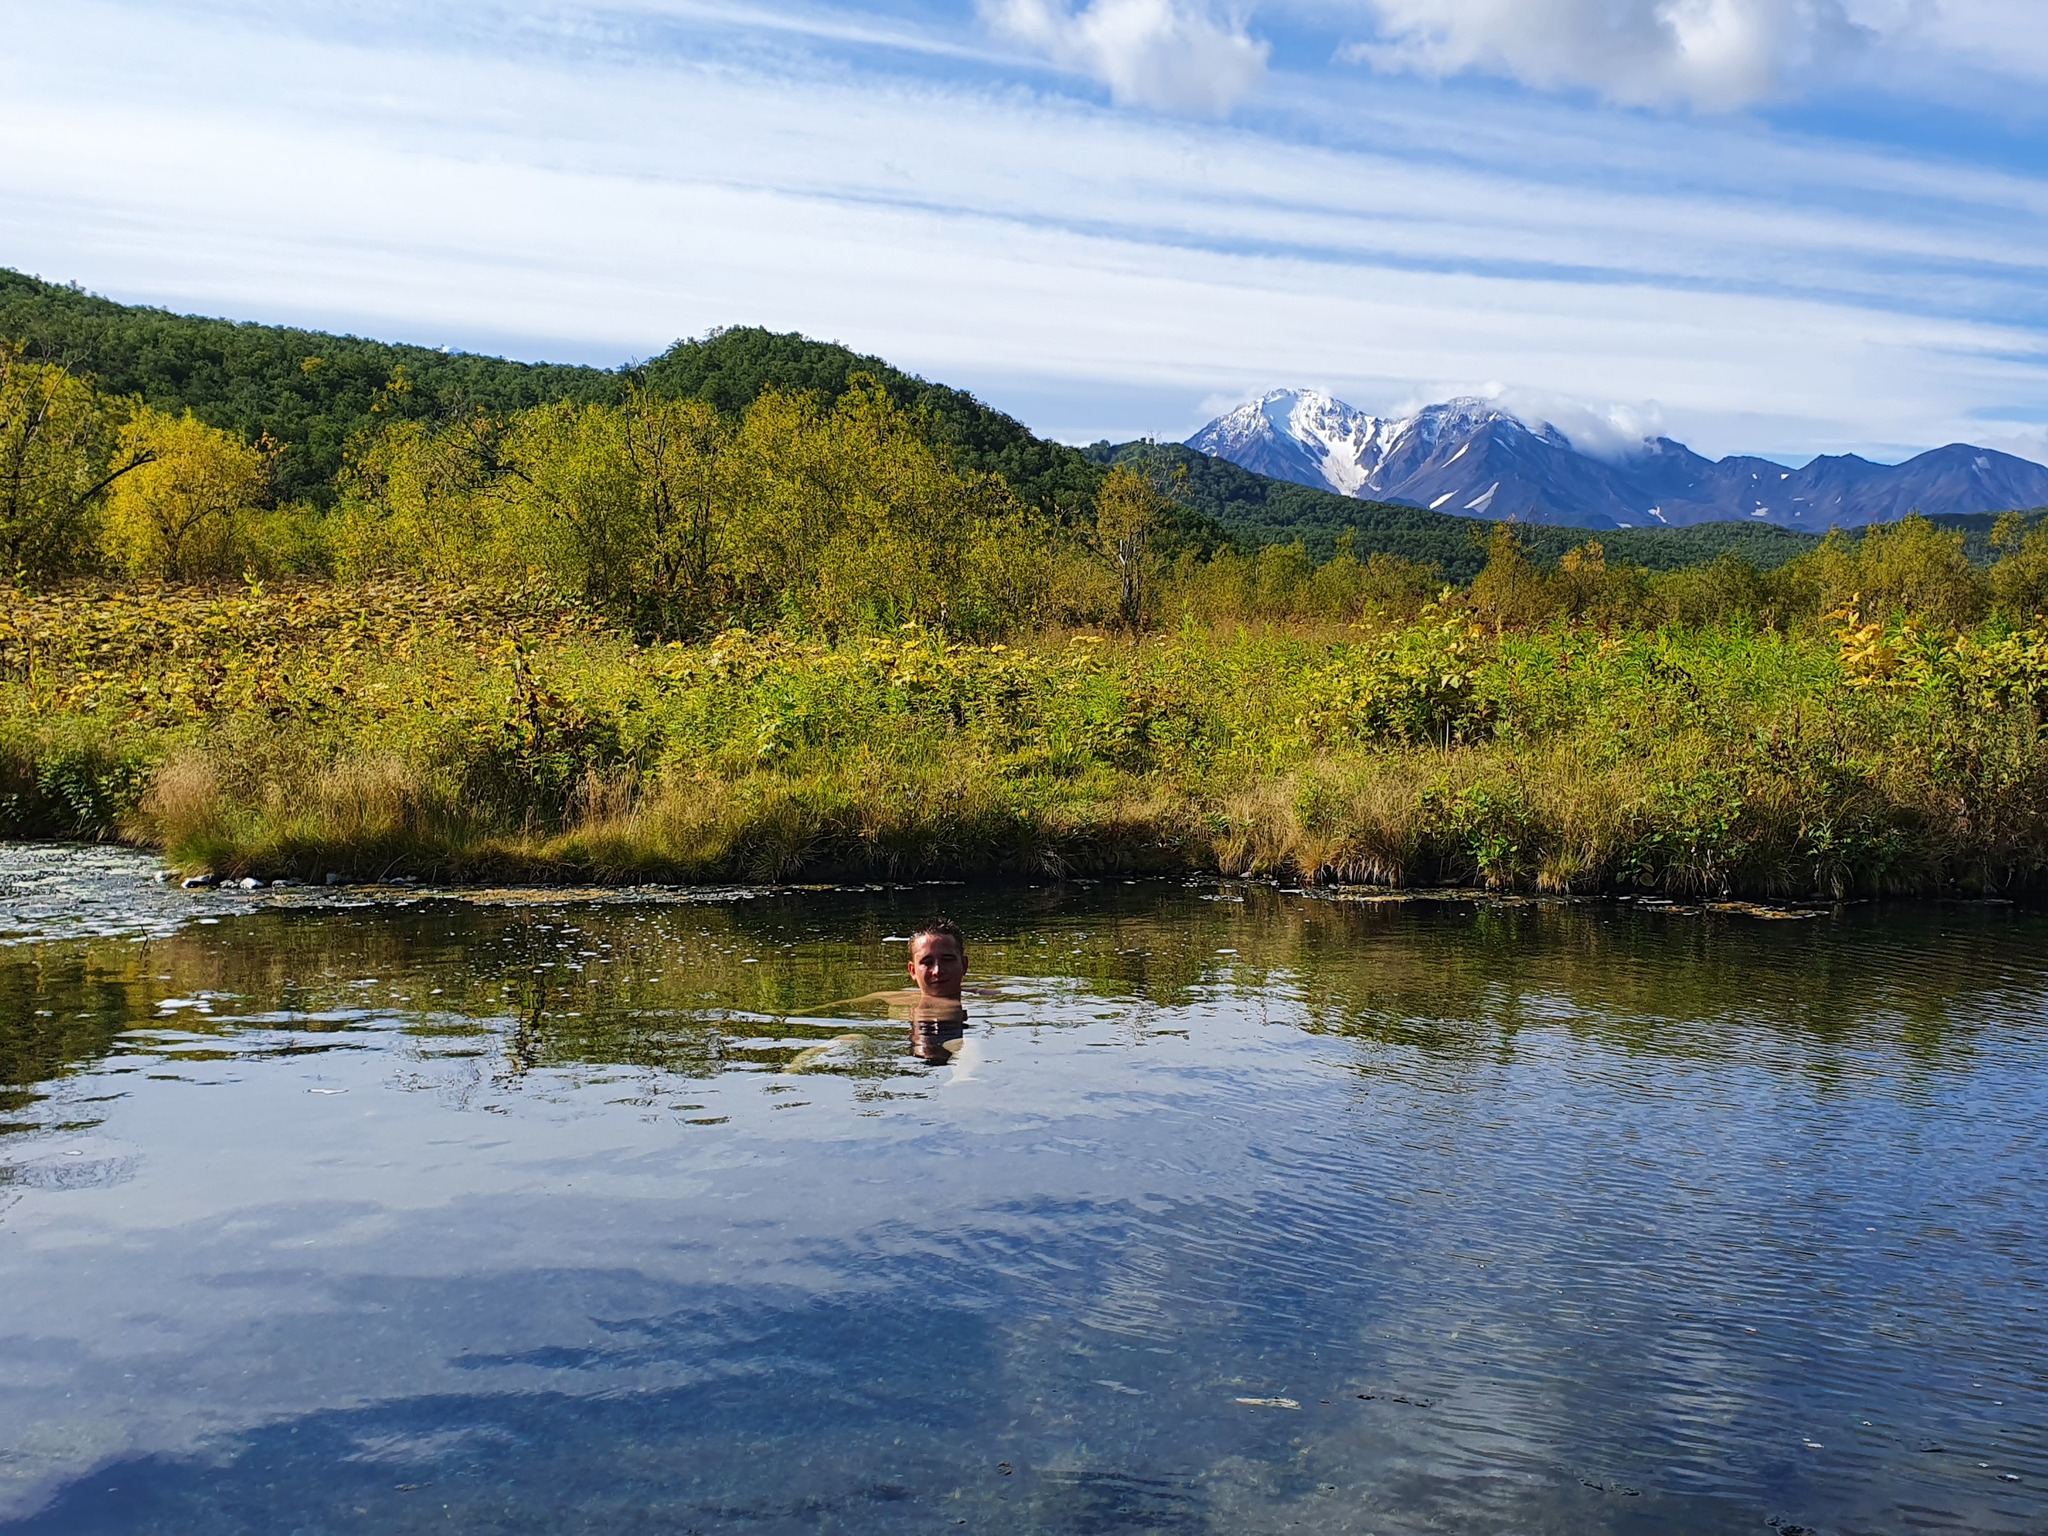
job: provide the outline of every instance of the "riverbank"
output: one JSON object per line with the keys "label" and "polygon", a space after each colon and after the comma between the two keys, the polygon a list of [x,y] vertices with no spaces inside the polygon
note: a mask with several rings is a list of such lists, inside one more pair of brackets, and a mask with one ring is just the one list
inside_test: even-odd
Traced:
{"label": "riverbank", "polygon": [[12,601],[0,693],[0,816],[5,834],[114,838],[160,850],[178,871],[226,876],[686,882],[1180,871],[1512,889],[1763,897],[2031,889],[2048,869],[2048,758],[2038,722],[2048,679],[2048,636],[2009,629],[1945,635],[1850,624],[1793,635],[1734,625],[1611,632],[1569,622],[1518,635],[1446,607],[1378,625],[1182,631],[1130,640],[1062,632],[1011,645],[957,646],[916,628],[831,644],[733,632],[697,645],[642,645],[577,606],[537,595],[393,583],[261,590],[97,588]]}

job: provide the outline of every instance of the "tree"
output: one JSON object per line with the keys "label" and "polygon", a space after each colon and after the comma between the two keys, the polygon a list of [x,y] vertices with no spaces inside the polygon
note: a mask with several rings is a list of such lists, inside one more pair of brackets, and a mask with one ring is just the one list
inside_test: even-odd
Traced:
{"label": "tree", "polygon": [[1995,553],[2010,555],[2022,547],[2026,530],[2026,523],[2022,514],[2015,510],[2008,510],[1998,516],[1988,537],[1989,546]]}
{"label": "tree", "polygon": [[238,554],[238,519],[261,503],[269,487],[268,453],[199,420],[189,411],[177,417],[143,407],[120,429],[121,450],[134,467],[112,486],[107,505],[104,539],[108,553],[133,574],[176,580],[232,573]]}
{"label": "tree", "polygon": [[516,420],[506,444],[501,489],[527,546],[544,567],[588,599],[631,609],[643,627],[661,635],[708,619],[721,600],[725,498],[722,484],[730,432],[708,401],[661,400],[634,389],[621,404],[562,404],[526,411]]}
{"label": "tree", "polygon": [[732,432],[711,404],[702,400],[656,400],[635,388],[622,408],[618,445],[638,483],[636,515],[645,543],[645,580],[643,586],[656,630],[664,635],[674,621],[689,626],[707,618],[722,598],[721,544],[726,518],[723,469]]}
{"label": "tree", "polygon": [[733,442],[729,483],[733,516],[729,561],[736,604],[745,619],[788,623],[817,634],[908,623],[988,632],[1003,626],[995,609],[1043,589],[1039,574],[999,570],[1028,555],[1029,521],[999,479],[959,471],[926,415],[901,408],[876,382],[857,376],[829,410],[816,395],[763,394],[749,409]]}
{"label": "tree", "polygon": [[491,493],[499,478],[504,423],[484,412],[471,411],[438,425],[414,419],[400,419],[352,443],[342,478],[342,505],[334,537],[338,566],[345,575],[360,575],[383,568],[408,569],[439,576],[465,575],[490,549],[496,530],[496,505]]}
{"label": "tree", "polygon": [[2002,514],[1994,530],[1993,547],[2003,551],[2003,556],[1990,568],[1989,577],[1997,611],[2007,619],[2017,623],[2039,623],[2048,611],[2048,531],[2038,527],[2028,530],[2017,513]]}
{"label": "tree", "polygon": [[145,451],[118,452],[110,415],[90,384],[57,366],[28,362],[20,345],[0,340],[0,577],[49,578],[88,564],[92,555],[91,518],[109,487],[149,462]]}
{"label": "tree", "polygon": [[734,622],[825,634],[917,624],[983,636],[1032,622],[1046,611],[1070,537],[1019,503],[999,478],[959,470],[926,413],[905,410],[873,381],[856,377],[830,406],[817,394],[765,391],[735,425],[703,399],[660,397],[634,387],[617,403],[560,402],[518,413],[500,425],[482,417],[436,426],[401,420],[355,447],[332,546],[342,570],[467,568],[486,578],[508,569],[539,569],[568,591],[626,617],[641,633],[666,639]]}
{"label": "tree", "polygon": [[1512,520],[1495,523],[1485,533],[1486,564],[1472,582],[1467,600],[1473,610],[1491,619],[1497,633],[1504,628],[1536,628],[1556,617],[1557,597],[1551,576],[1530,559],[1525,543],[1526,531]]}
{"label": "tree", "polygon": [[1870,618],[1908,617],[1943,628],[1962,628],[1981,618],[1992,596],[1990,579],[1967,560],[1962,532],[1941,529],[1916,512],[1893,524],[1870,527],[1855,541],[1832,532],[1820,547],[1797,563],[1813,571],[1827,608],[1855,605]]}
{"label": "tree", "polygon": [[1109,564],[1117,583],[1116,617],[1119,624],[1130,633],[1141,629],[1158,561],[1154,545],[1169,503],[1154,475],[1128,465],[1118,465],[1109,470],[1098,493],[1095,535],[1095,552]]}

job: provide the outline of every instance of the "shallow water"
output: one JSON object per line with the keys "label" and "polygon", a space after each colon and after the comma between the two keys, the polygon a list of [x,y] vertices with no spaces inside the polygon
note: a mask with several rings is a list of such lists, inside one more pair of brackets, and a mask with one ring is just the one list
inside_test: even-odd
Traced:
{"label": "shallow water", "polygon": [[[1452,902],[1372,903],[1213,885],[634,896],[165,891],[127,854],[0,849],[0,1528],[31,1532],[1674,1531],[2040,1531],[2048,1527],[2048,1329],[2043,1322],[2048,920],[2000,908],[1855,909],[1782,923],[1744,914]],[[946,1065],[912,1056],[905,1026],[835,1002],[896,981],[906,929],[937,905],[967,922],[986,999]]]}

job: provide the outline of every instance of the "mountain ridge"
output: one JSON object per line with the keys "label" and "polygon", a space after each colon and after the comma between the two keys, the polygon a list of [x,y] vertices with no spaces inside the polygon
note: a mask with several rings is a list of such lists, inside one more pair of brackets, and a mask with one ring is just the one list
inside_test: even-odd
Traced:
{"label": "mountain ridge", "polygon": [[1662,435],[1617,462],[1587,454],[1549,422],[1532,424],[1488,400],[1461,396],[1401,417],[1375,417],[1317,390],[1277,389],[1219,416],[1186,440],[1187,447],[1261,473],[1343,495],[1421,507],[1462,516],[1607,530],[1729,521],[1768,524],[1809,533],[1897,520],[1916,510],[1932,515],[1960,515],[2048,505],[2048,466],[1974,445],[1950,444],[1889,466],[1851,455],[1820,455],[1799,469],[1747,454],[1711,460]]}

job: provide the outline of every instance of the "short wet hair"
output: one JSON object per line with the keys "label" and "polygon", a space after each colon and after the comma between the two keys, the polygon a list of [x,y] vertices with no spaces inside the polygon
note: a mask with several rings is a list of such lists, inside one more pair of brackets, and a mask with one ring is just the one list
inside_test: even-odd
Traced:
{"label": "short wet hair", "polygon": [[967,953],[967,942],[963,931],[952,919],[942,916],[932,918],[913,931],[908,940],[913,950],[919,938],[930,937],[937,938],[942,937],[951,938],[963,960]]}

